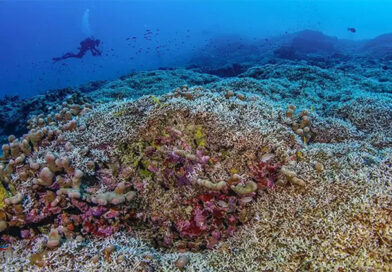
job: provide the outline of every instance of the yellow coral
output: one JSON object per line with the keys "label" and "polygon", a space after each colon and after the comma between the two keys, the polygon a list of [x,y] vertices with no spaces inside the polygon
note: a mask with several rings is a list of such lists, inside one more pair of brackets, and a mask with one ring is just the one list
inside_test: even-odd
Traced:
{"label": "yellow coral", "polygon": [[154,104],[156,104],[156,105],[164,107],[168,105],[166,104],[161,102],[159,98],[153,95],[151,95],[151,98]]}
{"label": "yellow coral", "polygon": [[199,124],[196,128],[194,137],[196,142],[199,148],[200,147],[204,147],[206,144],[205,137],[202,132],[202,126],[200,125]]}
{"label": "yellow coral", "polygon": [[296,154],[297,155],[297,159],[299,160],[303,160],[303,154],[299,149]]}
{"label": "yellow coral", "polygon": [[4,187],[3,187],[1,183],[0,184],[0,209],[4,208],[6,204],[5,203],[4,201],[7,197],[7,192]]}
{"label": "yellow coral", "polygon": [[114,112],[113,115],[114,117],[118,117],[122,116],[126,113],[126,109],[124,106]]}
{"label": "yellow coral", "polygon": [[145,147],[145,145],[142,141],[134,143],[132,146],[120,146],[119,149],[122,154],[122,161],[125,163],[131,163],[136,167],[142,159],[143,155],[143,151]]}
{"label": "yellow coral", "polygon": [[154,103],[160,105],[161,103],[161,102],[158,97],[157,97],[153,95],[151,95],[151,98]]}

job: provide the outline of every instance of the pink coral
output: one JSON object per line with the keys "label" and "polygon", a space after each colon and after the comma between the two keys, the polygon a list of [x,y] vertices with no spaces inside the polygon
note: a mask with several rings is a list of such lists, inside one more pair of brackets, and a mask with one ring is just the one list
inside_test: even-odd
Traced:
{"label": "pink coral", "polygon": [[276,163],[267,162],[263,161],[258,161],[260,162],[254,162],[249,164],[248,166],[253,178],[257,182],[260,187],[264,187],[271,188],[274,186],[277,179],[279,167],[280,166]]}

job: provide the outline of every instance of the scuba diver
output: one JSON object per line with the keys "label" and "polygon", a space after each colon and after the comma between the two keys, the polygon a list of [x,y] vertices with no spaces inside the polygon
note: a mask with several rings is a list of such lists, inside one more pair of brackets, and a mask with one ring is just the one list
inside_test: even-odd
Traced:
{"label": "scuba diver", "polygon": [[69,52],[60,57],[55,57],[51,59],[55,62],[62,60],[64,60],[70,58],[81,58],[88,52],[86,51],[91,51],[92,55],[95,56],[101,56],[101,51],[97,48],[100,44],[100,40],[92,38],[87,38],[80,42],[80,47],[78,48],[79,52],[77,53]]}

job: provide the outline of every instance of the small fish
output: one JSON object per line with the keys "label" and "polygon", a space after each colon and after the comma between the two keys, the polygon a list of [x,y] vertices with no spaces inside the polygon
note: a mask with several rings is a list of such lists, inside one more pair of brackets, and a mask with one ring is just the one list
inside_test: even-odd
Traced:
{"label": "small fish", "polygon": [[356,29],[351,27],[350,27],[346,29],[349,30],[347,31],[354,33],[356,33]]}
{"label": "small fish", "polygon": [[0,251],[4,251],[9,249],[9,245],[5,244],[7,243],[1,239],[0,240]]}

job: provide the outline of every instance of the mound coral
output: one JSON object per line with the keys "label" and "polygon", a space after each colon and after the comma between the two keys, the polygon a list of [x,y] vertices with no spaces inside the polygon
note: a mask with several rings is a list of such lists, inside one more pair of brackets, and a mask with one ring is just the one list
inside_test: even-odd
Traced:
{"label": "mound coral", "polygon": [[[237,174],[232,175],[226,165],[230,159],[224,157],[224,152],[217,147],[211,148],[209,141],[209,132],[205,130],[201,124],[191,124],[188,119],[186,125],[175,121],[181,117],[172,116],[159,121],[152,120],[146,125],[147,129],[141,131],[138,138],[139,142],[129,144],[125,143],[119,147],[119,151],[125,172],[133,173],[132,178],[128,178],[140,197],[141,205],[136,217],[149,224],[153,231],[159,245],[167,247],[173,246],[195,250],[206,247],[211,248],[220,240],[233,234],[241,221],[249,202],[255,201],[258,188],[272,187],[276,180],[279,166],[274,160],[273,154],[270,158],[271,162],[258,162],[257,158],[249,162],[254,166],[248,168],[255,172],[253,176],[243,177]],[[226,178],[210,176],[217,168],[226,172]],[[176,128],[171,124],[176,122]],[[203,122],[200,118],[198,122]]]}
{"label": "mound coral", "polygon": [[[9,161],[1,167],[1,179],[13,195],[6,198],[1,230],[7,234],[9,228],[19,228],[21,238],[32,238],[41,234],[47,234],[47,248],[59,247],[63,239],[85,236],[107,237],[120,230],[144,230],[150,234],[145,237],[157,246],[193,250],[215,247],[217,243],[233,235],[239,227],[253,218],[249,210],[250,204],[258,201],[258,192],[273,189],[277,181],[283,161],[288,157],[275,154],[273,143],[264,140],[254,142],[247,139],[265,137],[255,130],[251,132],[252,136],[237,138],[233,131],[218,121],[213,113],[194,114],[189,108],[174,109],[161,98],[137,101],[145,104],[145,111],[156,111],[139,120],[138,126],[133,123],[132,133],[118,141],[109,138],[107,143],[104,138],[94,140],[95,135],[88,136],[92,127],[90,123],[97,120],[93,112],[90,119],[87,113],[91,111],[90,105],[77,105],[65,103],[55,112],[50,115],[33,117],[29,122],[30,132],[21,138],[10,137],[9,144],[3,145],[4,158]],[[141,114],[137,104],[126,104],[112,110],[104,120],[124,123],[124,119],[134,118]],[[192,99],[185,94],[179,98],[194,103],[201,96],[202,90],[191,91],[185,85],[180,92],[191,93]],[[177,91],[167,97],[178,97]],[[46,226],[37,229],[31,226]],[[129,129],[124,127],[124,134]]]}
{"label": "mound coral", "polygon": [[[390,179],[390,160],[378,161],[376,151],[365,143],[331,145],[315,141],[313,127],[326,126],[316,114],[310,123],[306,110],[299,117],[291,106],[283,119],[281,108],[258,97],[242,96],[236,90],[227,98],[228,89],[209,90],[184,86],[171,93],[157,98],[149,96],[132,102],[116,102],[100,105],[66,103],[46,116],[32,116],[30,123],[30,131],[21,137],[10,136],[3,148],[4,155],[0,169],[0,176],[3,187],[3,206],[0,210],[0,237],[25,259],[9,258],[3,263],[25,270],[31,269],[72,270],[124,270],[138,266],[148,271],[156,267],[163,271],[182,270],[230,271],[295,270],[314,270],[333,267],[337,271],[342,263],[349,267],[361,267],[363,258],[379,269],[387,267],[389,232],[388,210],[390,199],[379,197],[387,191],[386,181]],[[293,127],[295,121],[305,134],[312,126],[306,146]],[[380,181],[368,182],[374,175],[381,177]],[[336,263],[331,264],[331,256],[336,256]],[[331,171],[341,171],[338,176]]]}
{"label": "mound coral", "polygon": [[289,105],[286,111],[286,115],[289,119],[289,123],[292,127],[296,134],[301,137],[301,138],[305,144],[308,143],[311,138],[311,121],[309,115],[309,111],[307,110],[300,111],[297,117],[295,114],[296,108],[297,107],[293,105]]}

